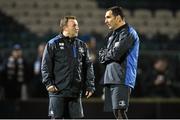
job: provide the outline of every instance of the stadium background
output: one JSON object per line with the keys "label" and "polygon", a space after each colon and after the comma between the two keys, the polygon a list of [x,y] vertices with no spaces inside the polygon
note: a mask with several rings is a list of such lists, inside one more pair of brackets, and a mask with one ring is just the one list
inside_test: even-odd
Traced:
{"label": "stadium background", "polygon": [[[141,42],[137,81],[136,88],[132,94],[132,98],[130,102],[130,106],[128,114],[130,118],[180,118],[180,98],[180,80],[179,82],[180,74],[180,27],[180,2],[177,0],[30,0],[0,0],[0,69],[1,71],[1,66],[4,61],[9,55],[13,46],[16,44],[20,44],[23,50],[23,54],[30,66],[30,72],[33,68],[32,67],[37,55],[37,48],[40,43],[49,41],[49,39],[58,34],[59,19],[65,15],[76,15],[79,22],[80,30],[79,37],[87,43],[92,40],[96,41],[91,46],[95,57],[99,49],[105,45],[104,37],[108,32],[106,27],[104,24],[104,19],[105,9],[114,5],[120,5],[125,8],[125,14],[127,22],[134,26],[139,33]],[[32,97],[27,92],[28,96],[26,99],[10,100],[3,98],[0,101],[0,118],[47,118],[47,109],[48,103],[46,97]],[[168,87],[173,91],[173,95],[165,97],[160,94],[156,98],[149,95],[149,92],[147,88],[147,76],[150,80],[148,73],[153,70],[153,64],[157,59],[162,57],[168,60],[168,68],[169,74],[173,76]],[[104,69],[103,66],[99,65],[97,59],[94,59],[96,78],[97,91],[91,100],[84,100],[84,105],[86,118],[113,118],[112,113],[103,113],[103,92],[102,88],[99,84]],[[0,81],[3,81],[3,74],[1,74]],[[30,85],[31,80],[27,81]]]}

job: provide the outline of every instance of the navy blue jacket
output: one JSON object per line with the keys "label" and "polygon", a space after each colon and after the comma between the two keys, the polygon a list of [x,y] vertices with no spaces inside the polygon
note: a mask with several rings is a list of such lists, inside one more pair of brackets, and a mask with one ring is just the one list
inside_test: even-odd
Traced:
{"label": "navy blue jacket", "polygon": [[106,65],[106,68],[104,76],[104,84],[123,84],[128,86],[132,88],[134,88],[135,84],[137,71],[137,67],[139,51],[139,38],[136,32],[132,27],[127,24],[124,25],[108,34],[108,35],[106,38],[108,45],[107,43],[107,48],[101,51],[100,52],[99,56],[101,61],[100,62]]}
{"label": "navy blue jacket", "polygon": [[51,85],[55,85],[58,89],[61,92],[57,93],[50,93],[50,95],[59,95],[70,97],[71,96],[77,96],[83,88],[87,88],[85,89],[93,92],[95,90],[94,83],[94,76],[93,65],[89,59],[89,56],[87,48],[84,42],[83,42],[77,38],[72,38],[66,37],[61,34],[60,34],[48,42],[45,48],[42,60],[42,64],[41,69],[43,81],[42,81],[45,85],[47,87]]}

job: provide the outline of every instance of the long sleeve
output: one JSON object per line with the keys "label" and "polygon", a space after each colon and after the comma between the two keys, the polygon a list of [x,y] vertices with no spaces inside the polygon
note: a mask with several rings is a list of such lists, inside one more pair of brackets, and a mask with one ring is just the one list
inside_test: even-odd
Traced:
{"label": "long sleeve", "polygon": [[119,40],[118,41],[114,43],[113,47],[111,49],[107,49],[106,51],[105,58],[104,56],[105,61],[110,61],[108,60],[112,61],[111,60],[115,61],[119,61],[123,55],[125,55],[133,46],[134,41],[133,39],[133,35],[129,33],[128,34],[124,34],[123,36],[123,34],[119,36]]}
{"label": "long sleeve", "polygon": [[94,78],[95,79],[93,67],[93,63],[90,61],[89,56],[89,52],[86,48],[86,55],[85,62],[86,66],[85,64],[86,68],[86,81],[85,82],[86,86],[86,90],[89,90],[94,92],[95,90],[95,85],[94,80],[95,82]]}
{"label": "long sleeve", "polygon": [[45,85],[47,87],[53,84],[54,82],[53,67],[53,46],[51,44],[47,44],[44,50],[42,61],[41,69],[42,75],[43,80],[42,81]]}

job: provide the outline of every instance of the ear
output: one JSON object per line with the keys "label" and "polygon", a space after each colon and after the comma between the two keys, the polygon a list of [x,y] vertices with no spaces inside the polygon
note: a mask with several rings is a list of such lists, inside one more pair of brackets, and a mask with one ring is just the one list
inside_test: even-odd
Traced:
{"label": "ear", "polygon": [[120,21],[122,21],[122,19],[120,15],[119,15],[115,17],[117,18],[116,19]]}
{"label": "ear", "polygon": [[119,18],[117,19],[121,19],[121,16],[119,15],[115,17]]}
{"label": "ear", "polygon": [[63,30],[66,30],[67,26],[65,26],[67,25],[63,26]]}
{"label": "ear", "polygon": [[121,19],[123,18],[119,15],[115,17],[117,18],[116,19],[121,22],[125,21],[125,19]]}

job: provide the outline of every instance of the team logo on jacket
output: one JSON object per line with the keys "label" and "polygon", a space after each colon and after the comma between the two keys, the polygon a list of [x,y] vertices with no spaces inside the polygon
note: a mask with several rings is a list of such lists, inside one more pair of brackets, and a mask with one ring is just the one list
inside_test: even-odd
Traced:
{"label": "team logo on jacket", "polygon": [[60,49],[64,49],[64,43],[59,43]]}
{"label": "team logo on jacket", "polygon": [[84,49],[81,47],[79,47],[79,51],[80,53],[84,53]]}
{"label": "team logo on jacket", "polygon": [[118,47],[120,44],[120,42],[115,42],[114,47]]}

